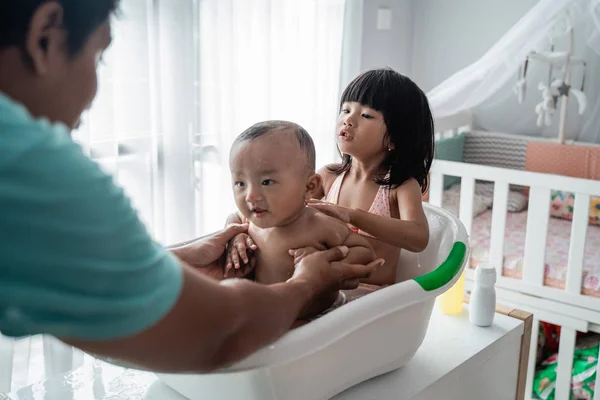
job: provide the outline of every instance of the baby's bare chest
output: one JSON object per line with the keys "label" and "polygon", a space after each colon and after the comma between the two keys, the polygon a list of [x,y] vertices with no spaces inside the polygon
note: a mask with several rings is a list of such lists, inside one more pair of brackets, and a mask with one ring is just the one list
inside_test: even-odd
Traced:
{"label": "baby's bare chest", "polygon": [[305,247],[313,247],[319,250],[325,250],[327,241],[318,229],[306,229],[309,227],[303,226],[302,229],[271,229],[267,230],[251,227],[249,233],[258,247],[256,252],[257,262],[255,270],[257,282],[268,284],[283,282],[290,278],[293,274],[294,268],[293,256],[289,254],[289,249],[297,249]]}

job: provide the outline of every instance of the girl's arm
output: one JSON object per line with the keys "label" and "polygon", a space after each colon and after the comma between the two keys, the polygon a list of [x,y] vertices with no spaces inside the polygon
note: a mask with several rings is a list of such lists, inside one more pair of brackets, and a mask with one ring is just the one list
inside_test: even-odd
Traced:
{"label": "girl's arm", "polygon": [[353,209],[349,210],[349,222],[358,228],[372,235],[380,241],[414,252],[422,252],[426,247],[429,240],[429,229],[428,222],[423,209],[420,187],[416,180],[410,179],[394,190],[397,200],[399,214],[402,219],[389,218],[372,214],[362,210]]}
{"label": "girl's arm", "polygon": [[324,198],[329,191],[336,177],[333,173],[329,172],[327,169],[330,165],[320,168],[316,173],[321,176],[321,185],[315,194],[313,198],[320,199]]}
{"label": "girl's arm", "polygon": [[324,213],[337,218],[344,222],[349,223],[373,236],[380,241],[386,243],[415,252],[422,252],[429,242],[429,226],[422,205],[420,186],[415,179],[410,179],[392,192],[397,198],[399,214],[403,220],[375,215],[362,210],[352,209],[329,203],[317,201],[309,203],[310,206]]}

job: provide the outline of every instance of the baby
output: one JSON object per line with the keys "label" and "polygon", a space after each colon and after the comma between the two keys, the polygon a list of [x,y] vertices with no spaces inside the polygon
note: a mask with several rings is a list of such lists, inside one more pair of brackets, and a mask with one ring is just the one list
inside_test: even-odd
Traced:
{"label": "baby", "polygon": [[[345,261],[352,263],[372,262],[376,258],[372,248],[364,237],[354,232],[344,223],[307,206],[306,202],[321,190],[321,178],[315,171],[315,151],[313,141],[307,132],[299,125],[284,121],[268,121],[255,124],[238,136],[231,148],[230,163],[234,195],[238,211],[229,217],[228,222],[249,223],[248,235],[240,234],[230,242],[225,277],[239,276],[252,269],[256,282],[268,284],[284,282],[293,275],[295,262],[292,249],[311,247],[317,250],[323,250],[340,245],[345,245],[350,249]],[[343,296],[333,292],[316,307],[331,305],[337,300],[336,306],[343,301]],[[247,269],[253,256],[256,264]]]}

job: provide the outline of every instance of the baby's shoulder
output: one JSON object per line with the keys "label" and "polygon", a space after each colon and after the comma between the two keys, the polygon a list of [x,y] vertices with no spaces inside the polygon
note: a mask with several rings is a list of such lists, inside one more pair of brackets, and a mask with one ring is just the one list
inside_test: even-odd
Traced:
{"label": "baby's shoulder", "polygon": [[336,236],[344,237],[348,235],[350,231],[349,227],[344,223],[338,219],[327,215],[321,212],[315,210],[314,214],[311,217],[310,225],[313,232],[317,232],[321,236]]}

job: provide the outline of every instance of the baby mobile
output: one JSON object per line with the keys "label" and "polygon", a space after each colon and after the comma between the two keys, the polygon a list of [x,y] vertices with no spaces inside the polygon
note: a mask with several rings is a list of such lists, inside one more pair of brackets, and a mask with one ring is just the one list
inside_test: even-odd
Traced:
{"label": "baby mobile", "polygon": [[[586,64],[584,60],[573,56],[574,32],[568,16],[566,32],[569,36],[569,45],[567,51],[555,51],[552,39],[550,51],[532,52],[526,57],[524,64],[519,71],[519,77],[515,89],[519,103],[523,103],[526,92],[526,79],[529,62],[541,62],[549,65],[548,82],[538,82],[538,89],[541,93],[542,101],[536,105],[535,111],[538,116],[537,123],[538,127],[550,126],[553,117],[558,108],[558,104],[560,99],[560,110],[559,133],[558,139],[561,144],[565,142],[565,136],[568,100],[569,94],[574,96],[578,104],[578,112],[581,116],[585,110],[587,104],[584,89]],[[574,68],[583,68],[582,79],[579,89],[572,86],[571,77]]]}

